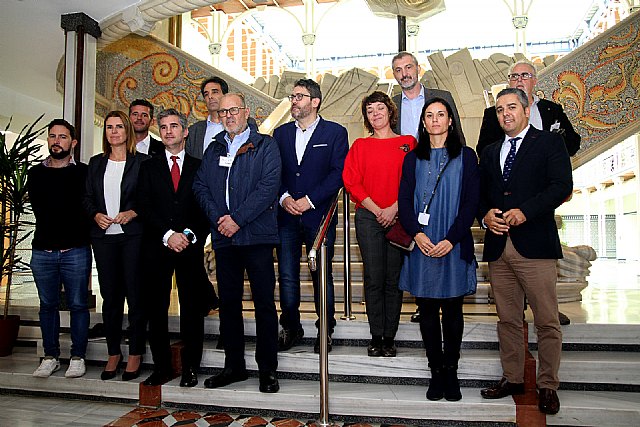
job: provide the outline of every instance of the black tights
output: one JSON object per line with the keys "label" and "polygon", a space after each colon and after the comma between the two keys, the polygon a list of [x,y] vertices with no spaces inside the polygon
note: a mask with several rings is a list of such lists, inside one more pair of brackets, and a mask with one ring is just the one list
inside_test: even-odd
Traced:
{"label": "black tights", "polygon": [[[439,368],[443,366],[457,367],[464,328],[464,322],[462,308],[464,296],[452,298],[441,299],[425,298],[416,298],[416,302],[420,310],[421,315],[420,328],[430,368]],[[442,310],[442,327],[440,321],[440,310]]]}

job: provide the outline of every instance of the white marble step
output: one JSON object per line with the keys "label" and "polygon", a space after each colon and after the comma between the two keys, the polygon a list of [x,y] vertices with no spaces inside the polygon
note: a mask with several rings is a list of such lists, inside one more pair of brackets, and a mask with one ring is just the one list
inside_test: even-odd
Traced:
{"label": "white marble step", "polygon": [[[430,377],[424,350],[420,348],[412,348],[400,347],[396,358],[368,358],[366,347],[335,345],[329,356],[329,371],[331,375],[351,377],[360,377],[362,382],[406,383],[419,381]],[[627,352],[563,351],[559,375],[563,383],[582,384],[592,387],[615,385],[640,386],[640,352]],[[498,381],[502,373],[498,350],[463,349],[459,363],[459,378],[464,380],[481,381]],[[317,374],[319,370],[318,355],[313,352],[313,347],[301,345],[278,354],[279,371],[295,374]],[[205,345],[201,366],[205,368],[222,368],[224,364],[224,351],[215,349],[215,342],[207,341]],[[107,360],[106,340],[96,340],[89,343],[86,360],[101,362]],[[254,358],[255,352],[255,344],[249,341],[246,345],[245,359],[248,369],[254,371],[259,370]],[[61,351],[63,355],[69,355],[70,339],[66,333],[61,339]],[[151,363],[151,349],[147,348],[146,362]],[[44,353],[39,340],[37,354],[42,357]],[[126,346],[122,347],[126,356]]]}
{"label": "white marble step", "polygon": [[[406,420],[406,424],[411,424],[411,420],[437,420],[454,422],[515,422],[516,408],[511,398],[493,401],[481,399],[478,388],[462,388],[463,399],[458,402],[430,402],[425,399],[426,386],[347,383],[340,383],[330,383],[329,406],[330,419],[349,416],[369,420],[373,418]],[[280,379],[281,391],[276,394],[263,394],[258,392],[258,381],[256,377],[219,389],[206,390],[201,385],[206,376],[200,374],[200,385],[192,389],[179,388],[177,379],[163,386],[162,393],[164,405],[188,405],[193,408],[203,410],[232,408],[236,410],[258,408],[268,410],[319,415],[319,382]],[[99,377],[102,367],[89,366],[86,377],[75,379],[64,379],[65,365],[49,379],[36,379],[30,375],[39,362],[32,349],[20,349],[11,357],[0,359],[0,387],[5,390],[20,390],[24,392],[37,392],[52,396],[72,395],[89,399],[96,398],[117,401],[136,401],[138,396],[138,382],[101,381]],[[560,390],[561,410],[557,415],[547,417],[547,425],[604,426],[640,426],[640,393],[593,391],[576,391]],[[144,370],[142,378],[150,373]]]}

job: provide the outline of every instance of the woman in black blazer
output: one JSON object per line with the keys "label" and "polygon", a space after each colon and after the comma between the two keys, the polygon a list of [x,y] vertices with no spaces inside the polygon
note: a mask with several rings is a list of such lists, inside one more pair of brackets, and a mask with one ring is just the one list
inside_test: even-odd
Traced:
{"label": "woman in black blazer", "polygon": [[103,134],[103,153],[95,155],[90,159],[86,186],[85,207],[92,220],[91,237],[103,304],[102,308],[109,358],[100,378],[107,380],[115,377],[123,357],[121,350],[122,326],[125,296],[128,304],[128,318],[131,330],[127,366],[122,376],[123,381],[138,378],[145,346],[146,323],[141,300],[140,254],[141,250],[142,226],[136,211],[136,190],[140,164],[149,157],[136,152],[136,144],[133,127],[127,115],[119,111],[112,111],[106,116]]}

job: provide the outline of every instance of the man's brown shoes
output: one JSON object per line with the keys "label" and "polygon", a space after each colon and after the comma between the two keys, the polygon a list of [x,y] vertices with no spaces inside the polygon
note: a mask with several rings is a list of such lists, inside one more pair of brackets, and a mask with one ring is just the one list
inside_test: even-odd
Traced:
{"label": "man's brown shoes", "polygon": [[490,399],[498,399],[503,398],[510,395],[518,395],[524,393],[524,383],[510,383],[507,379],[503,377],[497,384],[491,387],[481,390],[481,394],[483,398]]}
{"label": "man's brown shoes", "polygon": [[547,388],[539,388],[539,410],[544,413],[552,415],[557,414],[560,408],[560,404],[559,399],[555,390]]}

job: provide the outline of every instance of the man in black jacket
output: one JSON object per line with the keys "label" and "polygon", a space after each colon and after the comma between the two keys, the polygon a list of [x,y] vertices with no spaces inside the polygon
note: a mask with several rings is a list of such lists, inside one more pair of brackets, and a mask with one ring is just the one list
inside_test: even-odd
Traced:
{"label": "man in black jacket", "polygon": [[144,381],[145,385],[160,385],[172,378],[170,346],[168,332],[168,314],[173,274],[175,270],[180,306],[180,334],[184,345],[181,356],[182,364],[182,376],[180,387],[193,387],[198,383],[197,375],[203,350],[204,322],[203,315],[208,311],[205,296],[211,286],[202,261],[204,244],[208,231],[208,220],[197,203],[192,190],[193,179],[201,161],[185,154],[184,145],[188,132],[186,117],[174,109],[169,109],[158,114],[159,128],[165,151],[143,163],[140,168],[138,188],[140,214],[145,226],[143,258],[145,267],[145,279],[149,324],[149,340],[155,366],[152,375]]}
{"label": "man in black jacket", "polygon": [[136,151],[152,156],[164,152],[164,146],[161,141],[154,138],[149,134],[149,128],[153,123],[154,111],[154,107],[149,101],[142,99],[136,99],[129,105],[129,117],[133,125],[136,139]]}

